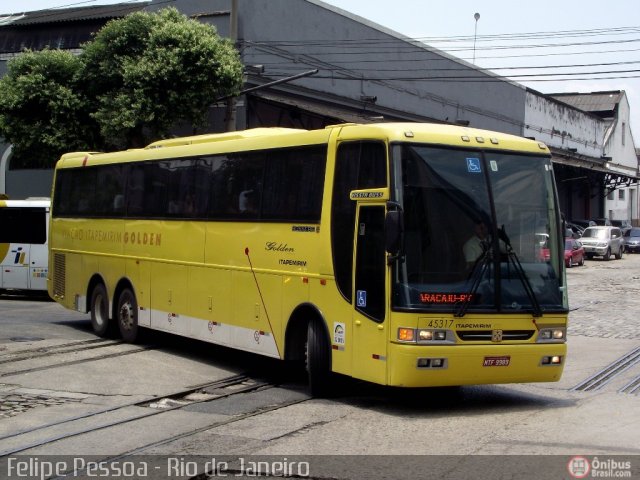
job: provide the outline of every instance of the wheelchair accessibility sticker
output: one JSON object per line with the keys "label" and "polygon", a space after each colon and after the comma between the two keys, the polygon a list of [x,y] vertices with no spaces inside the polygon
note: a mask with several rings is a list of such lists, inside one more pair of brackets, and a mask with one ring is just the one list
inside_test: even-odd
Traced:
{"label": "wheelchair accessibility sticker", "polygon": [[357,293],[357,306],[360,307],[366,307],[367,305],[367,292],[363,290],[358,290]]}
{"label": "wheelchair accessibility sticker", "polygon": [[478,158],[466,158],[468,172],[471,173],[481,173],[481,166],[480,159]]}

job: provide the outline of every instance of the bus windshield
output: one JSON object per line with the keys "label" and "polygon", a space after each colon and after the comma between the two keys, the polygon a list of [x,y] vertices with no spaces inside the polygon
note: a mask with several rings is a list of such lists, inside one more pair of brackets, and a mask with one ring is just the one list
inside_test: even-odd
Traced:
{"label": "bus windshield", "polygon": [[564,245],[558,233],[559,223],[551,161],[548,157],[496,152],[471,151],[413,144],[393,145],[394,197],[404,213],[404,231],[401,251],[394,264],[393,277],[393,309],[398,310],[417,310],[453,313],[462,316],[465,312],[495,311],[508,313],[554,311],[566,310],[563,288],[562,254]]}

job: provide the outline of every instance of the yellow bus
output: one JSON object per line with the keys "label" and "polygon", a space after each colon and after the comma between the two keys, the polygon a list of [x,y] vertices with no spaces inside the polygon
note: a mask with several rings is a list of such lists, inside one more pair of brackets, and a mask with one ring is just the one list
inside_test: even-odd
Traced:
{"label": "yellow bus", "polygon": [[565,361],[568,306],[561,225],[550,153],[543,143],[505,134],[447,125],[409,123],[339,124],[320,130],[266,128],[157,141],[142,149],[111,153],[69,153],[56,165],[50,232],[49,290],[51,297],[69,309],[89,313],[97,335],[118,334],[132,343],[142,326],[285,360],[306,362],[312,394],[323,394],[336,373],[384,385],[415,387],[495,383],[558,381]]}
{"label": "yellow bus", "polygon": [[48,250],[47,244],[49,220],[50,198],[30,198],[25,200],[0,200],[0,291],[9,290],[29,290],[46,292],[47,288]]}

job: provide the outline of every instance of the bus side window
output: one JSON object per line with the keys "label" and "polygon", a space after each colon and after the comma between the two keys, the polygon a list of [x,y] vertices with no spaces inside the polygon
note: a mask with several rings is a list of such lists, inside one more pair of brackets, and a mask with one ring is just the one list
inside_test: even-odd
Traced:
{"label": "bus side window", "polygon": [[143,165],[137,165],[132,167],[128,178],[126,198],[127,200],[127,216],[134,217],[140,216],[143,211],[144,187],[144,178]]}
{"label": "bus side window", "polygon": [[4,208],[0,209],[0,243],[11,243],[42,244],[46,243],[46,212],[44,208],[19,207],[21,208]]}

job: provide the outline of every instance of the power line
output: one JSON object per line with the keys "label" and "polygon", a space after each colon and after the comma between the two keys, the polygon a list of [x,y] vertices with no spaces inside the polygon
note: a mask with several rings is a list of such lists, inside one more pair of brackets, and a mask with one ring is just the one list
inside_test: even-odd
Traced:
{"label": "power line", "polygon": [[[607,72],[596,72],[553,74],[532,74],[514,75],[494,77],[490,76],[434,76],[412,77],[369,77],[365,78],[358,76],[315,75],[313,79],[330,79],[336,81],[359,81],[386,82],[395,81],[410,82],[414,81],[423,82],[432,82],[436,81],[457,82],[486,83],[504,82],[510,80],[529,82],[558,81],[556,82],[567,81],[596,80],[613,79],[621,79],[640,78],[640,69],[636,70],[615,71]],[[638,75],[612,76],[602,77],[593,75],[608,75],[618,73],[638,73]],[[275,77],[286,76],[286,73],[273,72],[269,74],[269,77]],[[575,78],[580,75],[590,75],[587,77]],[[572,76],[569,78],[560,78],[559,76]]]}
{"label": "power line", "polygon": [[[556,69],[577,68],[596,67],[622,65],[631,65],[640,63],[640,60],[636,61],[628,61],[584,64],[549,65],[535,66],[519,66],[497,67],[482,67],[482,70],[494,71],[505,70],[525,70],[548,69]],[[402,68],[402,72],[419,72],[423,71],[434,72],[442,72],[469,71],[469,67],[439,68],[424,67],[422,68],[412,69]],[[367,68],[351,67],[350,70],[360,72],[397,72],[399,68]],[[299,69],[299,65],[279,62],[269,63],[276,68],[285,69]],[[384,64],[391,63],[385,60]]]}
{"label": "power line", "polygon": [[[615,53],[623,53],[640,52],[640,47],[633,49],[602,50],[596,51],[568,52],[561,52],[537,54],[499,55],[477,56],[476,59],[504,59],[517,58],[521,59],[543,57],[555,57],[585,55],[599,55]],[[366,60],[362,60],[332,60],[331,64],[340,64],[344,63],[352,65],[357,64],[382,63],[380,62],[388,63],[394,61],[391,59],[382,60],[378,59],[372,59]],[[446,57],[433,58],[429,57],[428,62],[451,62],[453,59]],[[426,60],[423,55],[422,57],[408,58],[404,57],[398,61],[402,62],[413,61],[413,62]],[[261,62],[264,66],[273,65],[282,65],[282,62]],[[459,60],[472,60],[468,57],[455,57]],[[524,67],[513,67],[516,68],[526,68]],[[481,67],[486,69],[491,67]]]}
{"label": "power line", "polygon": [[[262,42],[275,46],[283,47],[288,46],[343,46],[353,44],[382,45],[395,43],[400,39],[406,41],[424,43],[430,42],[435,43],[468,41],[472,43],[474,36],[410,37],[391,37],[387,38],[358,38],[352,39],[344,38],[291,40],[293,39],[279,40],[270,40]],[[640,33],[640,26],[632,27],[618,27],[603,29],[581,30],[549,31],[525,33],[482,35],[477,36],[477,41],[487,41],[542,38],[546,39],[555,37],[559,38],[588,36],[621,35],[635,34]]]}
{"label": "power line", "polygon": [[[395,43],[396,44],[380,45],[376,45],[374,50],[371,44],[365,43],[347,45],[333,44],[324,46],[324,49],[316,51],[310,51],[308,47],[318,45],[300,43],[294,46],[300,48],[305,48],[304,53],[308,55],[324,56],[329,55],[349,55],[378,54],[387,52],[392,54],[423,51],[427,52],[436,53],[430,45],[411,42],[404,42],[401,44]],[[537,49],[544,48],[573,47],[583,47],[601,45],[626,44],[640,42],[640,38],[634,38],[630,39],[624,39],[599,41],[561,43],[528,44],[510,45],[495,45],[482,47],[482,51],[501,50]],[[282,47],[284,46],[277,43],[265,41],[250,41],[244,40],[246,45],[258,47],[261,46]],[[468,51],[472,50],[472,47],[457,47],[439,51],[453,52]]]}

